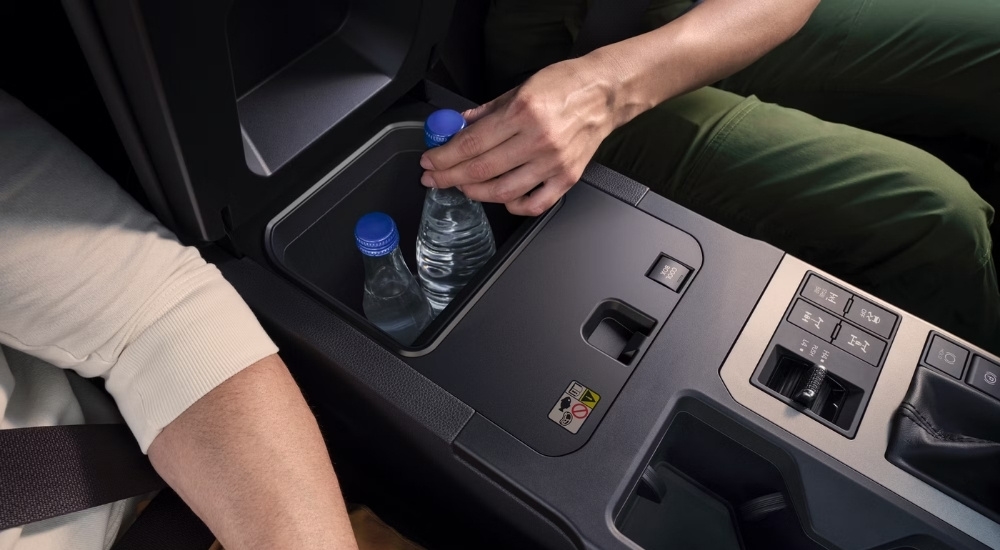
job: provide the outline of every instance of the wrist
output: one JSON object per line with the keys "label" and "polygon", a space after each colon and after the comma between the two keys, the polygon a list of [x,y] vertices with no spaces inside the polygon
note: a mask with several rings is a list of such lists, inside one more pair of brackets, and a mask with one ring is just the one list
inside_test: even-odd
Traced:
{"label": "wrist", "polygon": [[637,85],[639,81],[637,67],[624,55],[619,44],[613,44],[594,51],[578,59],[587,64],[588,68],[585,72],[589,82],[595,84],[603,93],[612,119],[613,127],[617,128],[627,123],[640,114],[655,106],[656,102],[644,96],[641,87]]}

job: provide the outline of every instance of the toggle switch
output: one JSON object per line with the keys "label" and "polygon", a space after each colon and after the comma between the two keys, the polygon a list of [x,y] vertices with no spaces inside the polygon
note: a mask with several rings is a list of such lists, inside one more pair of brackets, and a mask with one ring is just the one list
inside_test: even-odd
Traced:
{"label": "toggle switch", "polygon": [[647,277],[676,292],[678,292],[692,270],[671,257],[661,254],[654,265],[650,269],[647,273]]}
{"label": "toggle switch", "polygon": [[807,408],[811,408],[820,392],[827,375],[827,369],[822,365],[813,365],[806,383],[793,397],[795,401]]}
{"label": "toggle switch", "polygon": [[844,428],[852,423],[857,401],[861,393],[860,389],[837,375],[836,365],[814,363],[793,351],[778,345],[772,349],[768,362],[771,366],[761,373],[760,382],[791,406],[839,428]]}

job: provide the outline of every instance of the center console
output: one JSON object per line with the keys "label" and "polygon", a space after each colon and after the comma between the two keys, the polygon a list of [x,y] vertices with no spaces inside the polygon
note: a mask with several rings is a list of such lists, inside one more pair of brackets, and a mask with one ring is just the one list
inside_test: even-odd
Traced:
{"label": "center console", "polygon": [[[995,490],[996,462],[975,465],[960,457],[961,446],[972,446],[971,453],[995,457],[995,440],[1000,423],[998,392],[989,381],[999,369],[997,358],[865,294],[790,257],[785,257],[720,372],[726,387],[738,403],[889,490],[969,534],[973,534],[990,548],[1000,545],[996,498],[979,499],[962,492],[973,486]],[[817,338],[814,323],[808,332],[790,329],[811,311],[814,318],[840,324],[832,331],[834,348],[854,347],[856,356],[865,348],[879,352],[863,364],[840,362],[849,357],[831,352],[825,362],[831,366],[822,393],[849,403],[853,391],[860,397],[839,410],[818,402],[808,409],[775,390],[773,379],[782,374],[774,365],[781,361],[795,363],[789,370],[815,364],[814,348],[823,360],[831,338]],[[912,393],[923,377],[941,379],[953,395],[929,404],[933,409],[915,410]],[[923,459],[965,481],[949,485],[909,466],[899,454],[923,454]],[[981,402],[980,417],[964,424],[935,422],[934,417],[954,415],[953,409],[974,409]],[[851,304],[842,315],[839,303],[823,307],[817,288],[839,293]],[[904,433],[901,424],[908,415],[921,425],[922,434]],[[922,435],[947,447],[935,457],[933,446],[916,441]],[[761,357],[757,366],[739,357]],[[848,388],[845,397],[839,388]],[[852,324],[851,311],[857,312]]]}
{"label": "center console", "polygon": [[597,164],[557,205],[538,219],[512,216],[499,206],[486,209],[499,244],[497,255],[412,346],[400,347],[361,315],[362,266],[349,229],[361,214],[378,209],[395,217],[404,243],[414,243],[423,190],[420,186],[421,120],[437,107],[466,108],[470,103],[422,79],[445,35],[453,2],[111,0],[64,2],[121,134],[136,137],[131,157],[155,208],[213,261],[260,317],[331,435],[350,434],[357,450],[400,479],[433,475],[435,489],[504,525],[496,545],[554,548],[802,549],[917,550],[1000,548],[1000,359],[764,243],[740,236]]}

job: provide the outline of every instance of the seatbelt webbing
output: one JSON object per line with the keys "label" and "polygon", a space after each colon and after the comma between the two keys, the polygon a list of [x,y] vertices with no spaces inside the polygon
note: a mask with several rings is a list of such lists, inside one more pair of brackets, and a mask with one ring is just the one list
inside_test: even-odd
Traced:
{"label": "seatbelt webbing", "polygon": [[591,0],[583,24],[571,51],[571,58],[579,57],[603,46],[624,40],[639,34],[643,31],[643,16],[648,8],[650,0]]}
{"label": "seatbelt webbing", "polygon": [[0,430],[0,530],[22,525],[86,509],[161,489],[165,487],[125,424],[105,424],[23,428]]}

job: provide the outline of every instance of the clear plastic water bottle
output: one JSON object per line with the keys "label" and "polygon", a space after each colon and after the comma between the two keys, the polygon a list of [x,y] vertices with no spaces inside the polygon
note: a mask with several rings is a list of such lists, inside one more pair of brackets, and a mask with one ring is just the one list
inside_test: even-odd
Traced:
{"label": "clear plastic water bottle", "polygon": [[[496,251],[494,236],[481,203],[469,199],[458,189],[432,189],[427,190],[417,242],[417,256],[418,276],[436,316],[441,312]],[[425,144],[430,148],[440,146],[465,127],[465,120],[459,112],[445,109],[437,111],[429,116],[425,124]]]}
{"label": "clear plastic water bottle", "polygon": [[399,235],[396,225],[390,216],[378,211],[364,215],[357,223],[355,229],[356,244],[363,256],[365,272],[363,307],[364,313],[370,321],[402,344],[410,345],[432,320],[432,309],[417,281],[409,270],[398,247]]}

